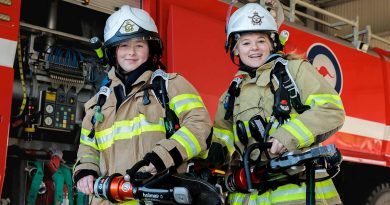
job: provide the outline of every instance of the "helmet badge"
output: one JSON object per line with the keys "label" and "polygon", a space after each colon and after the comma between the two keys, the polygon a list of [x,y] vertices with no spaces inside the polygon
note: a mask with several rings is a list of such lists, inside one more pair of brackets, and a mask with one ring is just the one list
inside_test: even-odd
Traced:
{"label": "helmet badge", "polygon": [[260,16],[258,12],[257,11],[253,11],[253,16],[249,16],[247,17],[251,19],[251,23],[254,25],[261,25],[262,23],[262,18],[264,18],[264,16]]}
{"label": "helmet badge", "polygon": [[120,29],[120,33],[125,34],[131,33],[139,30],[139,28],[134,22],[130,20],[125,20]]}

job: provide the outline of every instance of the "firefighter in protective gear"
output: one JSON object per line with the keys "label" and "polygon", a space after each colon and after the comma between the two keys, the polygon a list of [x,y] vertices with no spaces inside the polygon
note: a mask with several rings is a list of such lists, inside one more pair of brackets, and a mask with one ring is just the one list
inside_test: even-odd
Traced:
{"label": "firefighter in protective gear", "polygon": [[[162,44],[155,23],[148,13],[143,10],[124,5],[107,19],[104,31],[104,44],[110,59],[111,69],[108,74],[109,80],[106,91],[107,97],[100,110],[98,121],[95,109],[98,103],[98,95],[89,100],[85,105],[86,114],[83,120],[79,147],[73,177],[79,191],[89,195],[93,190],[93,182],[96,177],[119,173],[123,175],[137,162],[143,159],[150,161],[149,166],[145,166],[140,170],[154,174],[159,172],[175,165],[179,173],[186,171],[186,161],[195,157],[201,152],[207,149],[208,145],[206,141],[211,131],[211,122],[207,111],[197,91],[185,78],[178,74],[164,74],[166,90],[169,98],[169,106],[174,112],[180,123],[180,128],[167,139],[164,119],[165,115],[164,108],[151,87],[152,75],[157,70],[163,68],[160,59],[162,52]],[[98,198],[92,198],[92,204],[112,204],[108,201]],[[138,204],[135,200],[129,204]]]}
{"label": "firefighter in protective gear", "polygon": [[[250,133],[248,122],[255,116],[259,116],[272,126],[268,133],[268,142],[273,142],[269,152],[271,158],[278,156],[288,151],[305,150],[318,145],[332,135],[343,125],[345,114],[343,106],[339,95],[323,78],[310,63],[291,54],[285,55],[279,51],[277,31],[279,27],[269,12],[257,3],[249,3],[235,11],[228,21],[227,30],[227,39],[226,48],[231,54],[233,62],[237,64],[239,68],[235,78],[236,92],[227,91],[220,98],[214,124],[213,137],[213,143],[219,143],[224,145],[228,151],[227,161],[233,162],[233,159],[241,159],[246,147],[258,141]],[[289,183],[275,187],[260,194],[256,191],[248,194],[237,192],[230,193],[228,197],[228,204],[306,204],[306,183]],[[290,77],[295,82],[296,90],[299,95],[299,100],[302,106],[311,109],[299,110],[289,104],[285,104],[284,108],[293,107],[282,123],[272,119],[275,113],[275,92],[281,85],[272,78],[276,63],[279,58],[287,59],[286,67]],[[315,196],[317,204],[341,204],[339,196],[331,179],[315,183]],[[248,135],[245,140],[237,134],[237,122],[243,122]],[[236,96],[230,107],[227,103],[232,95]],[[257,156],[251,156],[254,161]],[[261,159],[267,159],[264,155]],[[238,63],[234,62],[238,59]]]}

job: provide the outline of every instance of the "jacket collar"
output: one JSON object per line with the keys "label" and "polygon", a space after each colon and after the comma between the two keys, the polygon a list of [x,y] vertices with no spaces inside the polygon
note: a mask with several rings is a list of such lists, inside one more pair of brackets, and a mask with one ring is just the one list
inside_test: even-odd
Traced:
{"label": "jacket collar", "polygon": [[254,78],[250,78],[249,74],[247,72],[240,70],[235,74],[236,77],[240,75],[243,75],[246,82],[247,83],[255,83],[259,86],[261,86],[263,87],[269,84],[270,82],[270,74],[274,66],[274,60],[272,61],[267,63],[263,65],[256,69],[256,75]]}
{"label": "jacket collar", "polygon": [[[144,83],[150,81],[151,76],[153,72],[154,71],[148,70],[141,74],[141,76],[131,85],[135,86],[139,84],[146,84]],[[115,72],[115,68],[113,67],[112,67],[108,74],[109,79],[113,80],[112,81],[112,85],[115,86],[119,84],[123,85],[122,81],[116,76]]]}

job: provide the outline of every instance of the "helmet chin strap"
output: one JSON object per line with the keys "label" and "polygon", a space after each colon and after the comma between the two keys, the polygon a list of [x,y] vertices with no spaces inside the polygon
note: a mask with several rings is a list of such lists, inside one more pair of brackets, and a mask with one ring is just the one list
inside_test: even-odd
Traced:
{"label": "helmet chin strap", "polygon": [[254,78],[256,75],[256,68],[253,68],[245,64],[239,59],[239,70],[243,71],[248,73],[251,78]]}

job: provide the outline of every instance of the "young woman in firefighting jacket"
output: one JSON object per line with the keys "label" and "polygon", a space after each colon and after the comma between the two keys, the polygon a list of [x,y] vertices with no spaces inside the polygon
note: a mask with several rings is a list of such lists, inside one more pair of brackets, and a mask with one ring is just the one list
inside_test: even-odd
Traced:
{"label": "young woman in firefighting jacket", "polygon": [[[95,109],[97,105],[97,95],[85,104],[86,115],[83,120],[80,141],[73,178],[78,190],[88,195],[93,193],[93,181],[99,176],[105,176],[119,173],[123,175],[137,162],[144,159],[150,162],[149,166],[145,166],[140,170],[154,174],[160,172],[171,166],[175,166],[179,172],[185,171],[187,161],[207,149],[206,140],[211,130],[211,122],[207,111],[197,91],[185,78],[178,74],[167,74],[166,87],[169,100],[169,105],[179,120],[180,128],[171,136],[167,138],[163,119],[165,115],[165,111],[155,94],[150,88],[152,73],[161,66],[160,59],[162,48],[156,25],[148,13],[143,10],[123,5],[119,10],[112,14],[107,20],[104,32],[104,44],[109,56],[112,67],[108,74],[109,80],[108,86],[111,91],[100,110]],[[92,198],[92,204],[111,204],[110,202],[97,198]]]}
{"label": "young woman in firefighting jacket", "polygon": [[[228,22],[227,29],[227,49],[231,54],[233,62],[238,59],[238,71],[234,77],[243,81],[238,84],[239,92],[226,92],[221,96],[215,118],[212,149],[216,143],[223,144],[228,153],[226,162],[232,159],[241,160],[246,148],[257,141],[251,135],[247,124],[254,116],[260,116],[266,123],[271,121],[275,97],[274,92],[280,85],[270,75],[275,68],[276,58],[281,57],[288,60],[287,68],[290,76],[295,82],[302,104],[309,109],[299,113],[293,107],[288,118],[283,124],[275,120],[269,132],[268,142],[273,144],[268,150],[271,159],[285,153],[299,150],[304,151],[318,145],[332,135],[343,125],[345,114],[341,100],[337,92],[331,87],[308,61],[294,58],[293,55],[285,55],[278,52],[277,24],[271,14],[257,3],[248,3],[233,13]],[[304,182],[292,183],[288,182],[282,185],[273,187],[261,192],[256,191],[249,193],[234,192],[229,194],[227,203],[232,205],[239,204],[256,204],[260,205],[277,204],[306,204],[306,186]],[[315,183],[315,196],[317,204],[341,204],[339,196],[331,179]],[[237,136],[237,122],[241,122],[247,133],[247,139],[243,140],[242,136]],[[230,114],[226,114],[229,110],[228,100],[230,95],[236,95]],[[251,159],[255,160],[259,154],[254,153]],[[266,159],[264,155],[260,158]]]}

